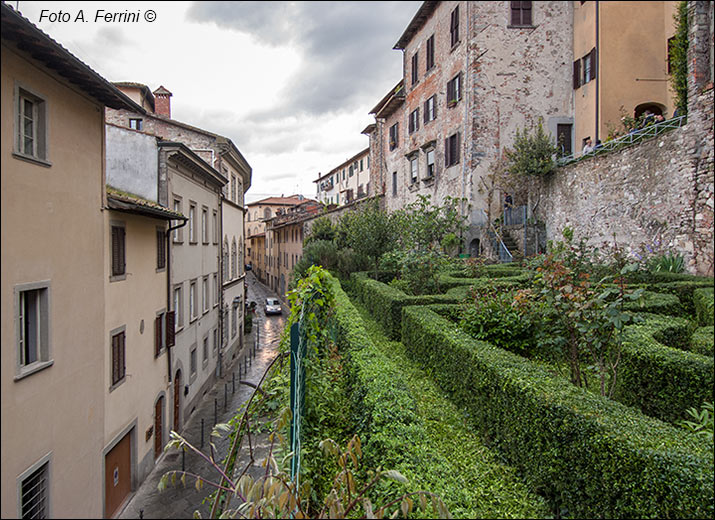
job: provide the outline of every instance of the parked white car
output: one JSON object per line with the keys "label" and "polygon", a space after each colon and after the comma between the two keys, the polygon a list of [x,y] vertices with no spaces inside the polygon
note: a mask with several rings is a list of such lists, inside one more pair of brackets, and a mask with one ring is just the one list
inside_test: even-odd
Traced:
{"label": "parked white car", "polygon": [[279,299],[275,298],[267,298],[265,305],[265,315],[276,314],[282,314],[282,309],[281,304]]}

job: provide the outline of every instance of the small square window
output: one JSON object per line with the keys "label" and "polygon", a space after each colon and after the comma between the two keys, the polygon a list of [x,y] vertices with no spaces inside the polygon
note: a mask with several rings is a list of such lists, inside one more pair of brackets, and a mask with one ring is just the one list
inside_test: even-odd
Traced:
{"label": "small square window", "polygon": [[130,118],[129,121],[129,127],[130,129],[139,130],[139,131],[143,130],[143,120],[139,118]]}
{"label": "small square window", "polygon": [[418,177],[418,155],[416,154],[410,158],[410,181],[411,183],[415,183],[417,181]]}
{"label": "small square window", "polygon": [[426,151],[426,178],[432,178],[435,174],[435,149],[433,148]]}

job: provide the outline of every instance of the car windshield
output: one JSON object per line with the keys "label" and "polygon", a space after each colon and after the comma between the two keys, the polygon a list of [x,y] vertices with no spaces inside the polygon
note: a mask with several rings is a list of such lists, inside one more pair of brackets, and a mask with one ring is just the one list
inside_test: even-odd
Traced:
{"label": "car windshield", "polygon": [[278,300],[274,299],[267,299],[267,305],[279,305]]}

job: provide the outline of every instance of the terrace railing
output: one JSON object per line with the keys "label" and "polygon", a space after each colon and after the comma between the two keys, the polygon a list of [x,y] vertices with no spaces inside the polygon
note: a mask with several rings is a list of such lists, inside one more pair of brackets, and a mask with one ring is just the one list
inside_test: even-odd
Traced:
{"label": "terrace railing", "polygon": [[581,160],[590,157],[616,150],[628,147],[666,132],[672,130],[682,127],[687,121],[687,116],[684,115],[673,118],[638,129],[620,137],[609,141],[589,152],[576,155],[575,154],[557,159],[557,166],[564,166]]}

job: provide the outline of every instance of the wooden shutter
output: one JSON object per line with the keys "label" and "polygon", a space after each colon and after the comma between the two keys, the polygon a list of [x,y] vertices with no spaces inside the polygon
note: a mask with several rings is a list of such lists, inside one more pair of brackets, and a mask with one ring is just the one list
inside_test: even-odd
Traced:
{"label": "wooden shutter", "polygon": [[573,64],[573,88],[577,90],[580,86],[581,70],[580,64],[580,60],[576,60]]}
{"label": "wooden shutter", "polygon": [[112,226],[112,275],[121,275],[125,273],[125,228],[118,226]]}
{"label": "wooden shutter", "polygon": [[521,25],[532,25],[532,1],[521,1],[521,12],[522,16]]}
{"label": "wooden shutter", "polygon": [[511,25],[521,25],[520,7],[521,1],[511,1]]}
{"label": "wooden shutter", "polygon": [[596,78],[597,74],[597,53],[596,48],[593,48],[589,55],[590,63],[590,68],[591,78],[592,80]]}
{"label": "wooden shutter", "polygon": [[162,332],[163,314],[155,317],[155,357],[159,356],[162,346]]}
{"label": "wooden shutter", "polygon": [[166,336],[166,344],[167,348],[175,346],[175,311],[171,311],[164,314],[166,322],[165,324]]}
{"label": "wooden shutter", "polygon": [[450,155],[449,138],[446,138],[444,147],[445,149],[445,167],[451,166],[450,165]]}
{"label": "wooden shutter", "polygon": [[428,118],[428,113],[429,105],[428,107],[429,100],[428,100],[424,102],[423,109],[423,124],[427,123],[428,121],[427,116]]}
{"label": "wooden shutter", "polygon": [[458,164],[460,162],[461,150],[461,132],[457,132],[455,142],[454,164]]}
{"label": "wooden shutter", "polygon": [[120,364],[121,369],[120,378],[124,377],[126,372],[125,353],[125,332],[121,332],[120,335],[119,345],[121,361],[121,366]]}
{"label": "wooden shutter", "polygon": [[118,335],[114,335],[112,338],[112,384],[115,384],[118,380],[119,369],[118,368],[119,359],[118,344]]}

